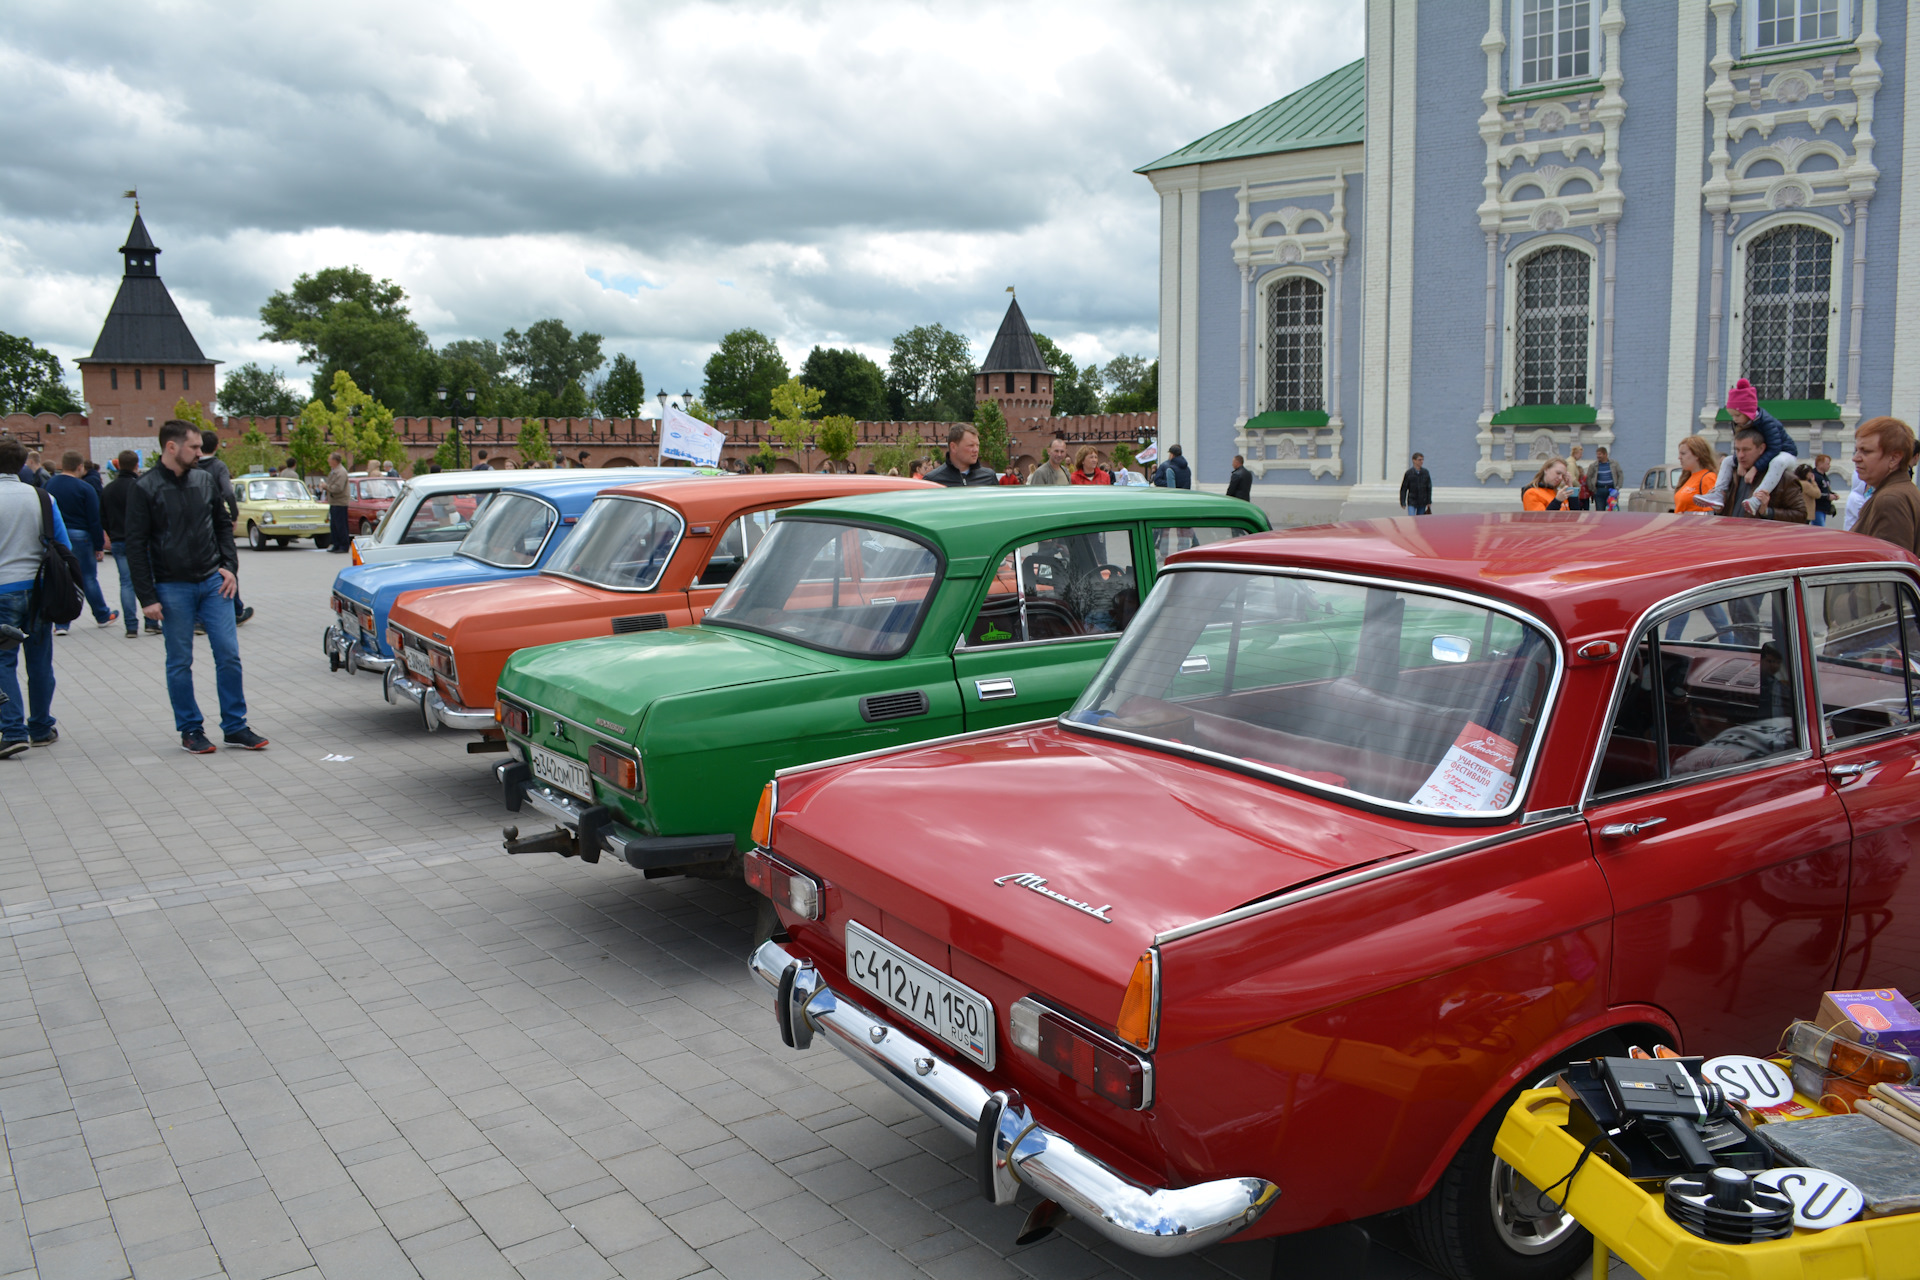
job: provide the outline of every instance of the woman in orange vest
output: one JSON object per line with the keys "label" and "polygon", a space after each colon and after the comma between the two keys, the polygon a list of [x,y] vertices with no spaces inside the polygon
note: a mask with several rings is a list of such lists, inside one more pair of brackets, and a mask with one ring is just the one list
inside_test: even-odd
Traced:
{"label": "woman in orange vest", "polygon": [[1531,483],[1523,492],[1523,510],[1531,512],[1569,510],[1568,501],[1578,493],[1578,486],[1569,483],[1568,463],[1563,459],[1555,457],[1548,460],[1539,470]]}
{"label": "woman in orange vest", "polygon": [[1720,461],[1711,445],[1702,435],[1692,435],[1681,441],[1678,450],[1678,463],[1687,473],[1675,496],[1675,512],[1682,513],[1716,514],[1718,510],[1697,500],[1713,489],[1719,468]]}

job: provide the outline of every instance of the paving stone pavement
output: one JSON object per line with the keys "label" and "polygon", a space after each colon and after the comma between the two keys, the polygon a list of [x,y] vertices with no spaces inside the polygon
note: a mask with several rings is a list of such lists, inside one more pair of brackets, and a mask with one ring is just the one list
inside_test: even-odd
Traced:
{"label": "paving stone pavement", "polygon": [[[202,1277],[650,1278],[925,1277],[1265,1277],[1275,1265],[1274,1244],[1227,1245],[1172,1263],[1135,1258],[1075,1226],[1034,1247],[1012,1247],[1020,1214],[984,1205],[961,1168],[962,1146],[833,1050],[787,1051],[744,964],[753,902],[743,886],[644,879],[622,867],[500,852],[501,811],[485,758],[463,754],[464,734],[424,735],[414,717],[381,701],[374,678],[328,673],[320,650],[327,586],[344,559],[307,550],[241,551],[243,595],[259,612],[240,632],[252,723],[272,749],[192,757],[179,749],[165,698],[161,641],[81,624],[56,644],[60,741],[0,764],[0,1278],[186,1280]],[[1372,1276],[1418,1278],[1412,1263],[1377,1251]],[[204,644],[198,669],[209,722],[218,721]]]}

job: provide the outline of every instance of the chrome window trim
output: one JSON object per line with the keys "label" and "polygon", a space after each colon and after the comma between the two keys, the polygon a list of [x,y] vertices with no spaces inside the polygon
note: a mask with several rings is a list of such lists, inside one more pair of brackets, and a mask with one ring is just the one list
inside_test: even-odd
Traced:
{"label": "chrome window trim", "polygon": [[688,521],[684,513],[661,503],[631,495],[615,493],[603,493],[596,496],[587,513],[583,513],[581,520],[592,514],[592,507],[602,501],[618,501],[631,502],[654,507],[671,515],[678,521],[679,527],[674,539],[653,578],[643,586],[617,586],[591,579],[582,575],[544,568],[540,572],[551,576],[574,581],[600,589],[629,594],[650,594],[657,591],[659,582],[678,554],[682,543],[687,535]]}
{"label": "chrome window trim", "polygon": [[[1898,565],[1885,565],[1880,572],[1857,571],[1832,573],[1807,573],[1801,579],[1803,590],[1821,587],[1862,583],[1897,581],[1911,593],[1916,602],[1920,604],[1920,585]],[[1848,750],[1865,745],[1891,740],[1920,732],[1920,718],[1904,726],[1897,726],[1828,741],[1824,732],[1824,711],[1821,716],[1823,753]],[[1810,670],[1813,676],[1817,696],[1819,689],[1819,667],[1810,656]],[[1806,630],[1811,640],[1811,613],[1806,617]]]}
{"label": "chrome window trim", "polygon": [[[562,515],[555,504],[538,495],[516,490],[500,490],[500,499],[517,498],[526,498],[548,508],[553,513],[553,521],[531,560],[525,564],[510,564],[487,559],[477,554],[464,549],[472,534],[474,525],[470,525],[468,535],[462,539],[454,553],[479,563],[510,570],[533,570],[539,567],[543,555],[553,539],[555,532],[563,526]],[[492,514],[497,504],[489,503],[486,511],[476,513],[475,524],[484,516]]]}
{"label": "chrome window trim", "polygon": [[1062,728],[1141,744],[1164,753],[1196,759],[1257,777],[1282,780],[1288,785],[1359,807],[1436,825],[1490,824],[1521,816],[1565,676],[1567,660],[1562,638],[1539,617],[1505,602],[1455,589],[1381,575],[1361,575],[1302,567],[1205,561],[1189,561],[1165,566],[1153,585],[1156,594],[1161,581],[1178,572],[1233,572],[1259,576],[1301,578],[1368,587],[1390,584],[1394,589],[1446,599],[1502,614],[1545,637],[1554,656],[1554,668],[1542,701],[1539,722],[1516,780],[1512,801],[1501,809],[1466,813],[1432,809],[1377,797],[1303,777],[1269,765],[1109,727],[1069,720],[1064,712],[1056,721]]}
{"label": "chrome window trim", "polygon": [[[1627,633],[1628,639],[1616,659],[1617,670],[1602,729],[1592,745],[1592,756],[1580,806],[1583,811],[1599,804],[1658,793],[1676,787],[1722,778],[1762,767],[1810,759],[1816,754],[1803,690],[1807,658],[1803,642],[1803,605],[1795,585],[1804,576],[1795,570],[1774,570],[1683,591],[1662,599],[1644,610]],[[1656,624],[1668,620],[1678,607],[1692,608],[1771,590],[1783,590],[1788,594],[1795,656],[1803,679],[1797,718],[1803,746],[1795,752],[1784,753],[1608,793],[1603,797],[1596,793],[1598,774],[1625,688],[1630,656],[1645,634]],[[1836,566],[1842,573],[1852,566]]]}
{"label": "chrome window trim", "polygon": [[953,654],[997,653],[1013,650],[1096,641],[1114,641],[1126,633],[1117,631],[1076,636],[1055,637],[1041,640],[1018,641],[991,645],[967,645],[963,634],[955,643]]}
{"label": "chrome window trim", "polygon": [[1424,853],[1412,854],[1318,882],[1156,934],[1153,942],[1156,947],[1220,927],[1389,876],[1431,865],[1545,831],[1585,823],[1579,814],[1564,814]]}

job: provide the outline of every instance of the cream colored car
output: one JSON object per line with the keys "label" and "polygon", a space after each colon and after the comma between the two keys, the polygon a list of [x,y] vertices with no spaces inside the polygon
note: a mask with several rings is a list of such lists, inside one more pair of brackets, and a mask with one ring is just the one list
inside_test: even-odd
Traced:
{"label": "cream colored car", "polygon": [[328,508],[314,501],[306,486],[299,479],[250,473],[232,477],[238,511],[234,526],[236,538],[243,537],[254,550],[265,550],[270,542],[284,548],[297,538],[314,538],[316,546],[326,546],[330,536]]}

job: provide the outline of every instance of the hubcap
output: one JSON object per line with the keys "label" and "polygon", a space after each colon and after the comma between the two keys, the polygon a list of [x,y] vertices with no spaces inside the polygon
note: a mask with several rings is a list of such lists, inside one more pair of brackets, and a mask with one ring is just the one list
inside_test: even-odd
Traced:
{"label": "hubcap", "polygon": [[1494,1156],[1489,1190],[1491,1215],[1497,1235],[1508,1248],[1523,1255],[1536,1255],[1550,1251],[1566,1241],[1568,1236],[1580,1228],[1572,1216],[1561,1211],[1509,1163]]}

